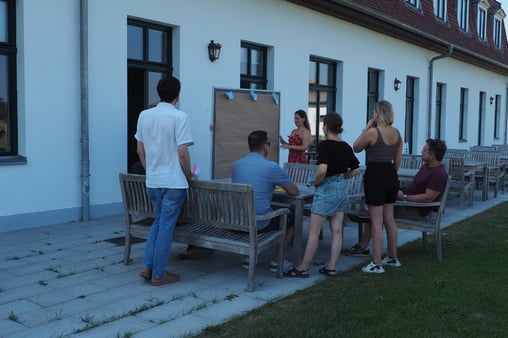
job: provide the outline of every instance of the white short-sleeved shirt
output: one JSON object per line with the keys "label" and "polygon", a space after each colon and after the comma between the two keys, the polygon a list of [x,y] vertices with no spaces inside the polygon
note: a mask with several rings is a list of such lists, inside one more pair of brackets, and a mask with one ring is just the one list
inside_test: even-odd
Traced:
{"label": "white short-sleeved shirt", "polygon": [[192,145],[193,143],[187,114],[179,110],[171,104],[166,102],[161,102],[155,107],[142,111],[138,119],[137,127],[137,131],[135,135],[136,140],[143,143],[146,156],[146,186],[150,188],[188,188],[188,183],[184,173],[180,165],[178,153],[178,146],[183,144]]}

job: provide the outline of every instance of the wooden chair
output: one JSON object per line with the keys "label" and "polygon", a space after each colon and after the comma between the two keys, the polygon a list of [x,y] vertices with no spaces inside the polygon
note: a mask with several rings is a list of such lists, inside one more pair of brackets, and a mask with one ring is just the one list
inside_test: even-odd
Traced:
{"label": "wooden chair", "polygon": [[419,169],[423,166],[424,162],[421,155],[412,155],[411,169]]}
{"label": "wooden chair", "polygon": [[408,154],[402,154],[400,165],[400,168],[404,168],[411,169],[412,167],[412,155]]}
{"label": "wooden chair", "polygon": [[469,207],[473,205],[473,201],[475,180],[475,172],[471,170],[466,171],[464,167],[464,158],[451,157],[444,159],[446,169],[451,179],[449,190],[452,192],[458,192],[459,194],[461,204],[459,208],[464,209],[464,205],[466,194],[468,198],[468,205]]}
{"label": "wooden chair", "polygon": [[295,183],[306,184],[312,181],[315,177],[317,171],[318,165],[312,164],[304,164],[288,163],[284,163],[283,168],[284,171],[294,184]]}
{"label": "wooden chair", "polygon": [[471,146],[470,149],[470,151],[479,151],[492,152],[496,152],[498,151],[498,147],[496,146]]}
{"label": "wooden chair", "polygon": [[470,151],[465,158],[473,161],[477,161],[486,163],[488,168],[488,177],[484,177],[483,172],[479,171],[475,172],[475,178],[478,183],[482,182],[484,180],[488,180],[488,183],[494,185],[494,197],[497,197],[499,191],[504,191],[504,183],[506,171],[503,165],[501,165],[500,156],[498,152],[482,151]]}

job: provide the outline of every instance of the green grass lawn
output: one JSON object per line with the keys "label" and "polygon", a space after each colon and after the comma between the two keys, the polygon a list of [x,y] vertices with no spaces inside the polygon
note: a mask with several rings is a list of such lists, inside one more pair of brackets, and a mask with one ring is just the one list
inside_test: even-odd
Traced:
{"label": "green grass lawn", "polygon": [[365,274],[357,268],[339,274],[338,278],[329,278],[291,296],[269,304],[222,325],[208,328],[198,337],[508,337],[508,204],[507,202],[443,230],[443,262],[436,261],[434,241],[431,235],[428,252],[423,250],[421,240],[409,243],[400,248],[399,255],[403,267],[398,268],[385,267],[387,273],[379,275]]}

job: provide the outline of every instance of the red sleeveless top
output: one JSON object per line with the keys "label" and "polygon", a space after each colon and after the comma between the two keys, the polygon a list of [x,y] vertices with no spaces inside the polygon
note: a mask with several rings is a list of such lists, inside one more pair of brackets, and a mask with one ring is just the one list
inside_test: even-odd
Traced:
{"label": "red sleeveless top", "polygon": [[[305,155],[305,150],[293,150],[289,149],[288,162],[291,163],[298,163],[307,164],[309,163],[306,153]],[[296,134],[290,135],[288,141],[289,141],[289,145],[293,145],[300,146],[304,143],[300,135],[295,133]]]}

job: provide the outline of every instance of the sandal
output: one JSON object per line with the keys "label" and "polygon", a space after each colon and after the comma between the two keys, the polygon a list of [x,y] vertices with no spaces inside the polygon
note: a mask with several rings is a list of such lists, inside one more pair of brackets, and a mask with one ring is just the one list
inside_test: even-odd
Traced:
{"label": "sandal", "polygon": [[308,269],[300,270],[294,268],[284,273],[284,276],[286,277],[295,278],[293,277],[303,278],[307,278],[310,276],[309,273]]}
{"label": "sandal", "polygon": [[329,277],[336,277],[337,275],[337,274],[336,270],[332,269],[327,269],[326,267],[322,267],[319,271],[319,273],[323,274]]}

